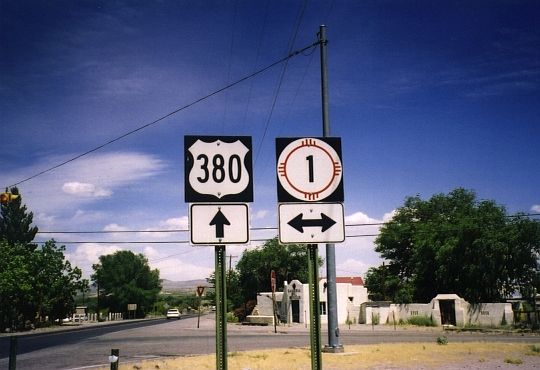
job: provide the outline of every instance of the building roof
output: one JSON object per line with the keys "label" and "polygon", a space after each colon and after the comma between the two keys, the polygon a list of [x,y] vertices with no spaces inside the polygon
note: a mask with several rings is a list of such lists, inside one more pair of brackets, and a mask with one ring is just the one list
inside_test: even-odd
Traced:
{"label": "building roof", "polygon": [[349,283],[356,286],[364,286],[364,283],[362,277],[356,276],[358,277],[336,277],[336,283]]}

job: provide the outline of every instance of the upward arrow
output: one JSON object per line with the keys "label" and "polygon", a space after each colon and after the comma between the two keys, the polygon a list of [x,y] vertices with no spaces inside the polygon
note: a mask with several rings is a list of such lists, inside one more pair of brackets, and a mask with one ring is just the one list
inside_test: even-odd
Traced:
{"label": "upward arrow", "polygon": [[288,223],[290,226],[302,233],[304,232],[303,227],[321,227],[321,232],[324,232],[333,226],[337,222],[332,219],[323,213],[320,214],[322,218],[318,219],[303,219],[303,214],[301,213],[290,221]]}
{"label": "upward arrow", "polygon": [[221,208],[218,208],[218,211],[210,222],[209,226],[214,226],[215,224],[216,230],[216,238],[223,238],[224,236],[224,225],[230,225],[229,221],[221,211]]}

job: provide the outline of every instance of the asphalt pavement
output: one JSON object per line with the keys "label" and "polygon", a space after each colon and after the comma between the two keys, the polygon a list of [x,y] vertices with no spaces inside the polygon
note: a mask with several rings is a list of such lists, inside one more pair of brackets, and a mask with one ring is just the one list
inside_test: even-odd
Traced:
{"label": "asphalt pavement", "polygon": [[[119,348],[122,361],[134,361],[146,358],[207,354],[215,353],[215,315],[202,315],[197,328],[197,317],[185,318],[178,320],[129,320],[105,323],[88,323],[75,327],[63,327],[52,330],[18,334],[19,344],[17,360],[18,369],[78,369],[107,364],[107,358],[112,348]],[[340,330],[340,340],[343,345],[406,342],[435,342],[438,336],[445,335],[452,341],[492,341],[538,343],[540,338],[537,334],[516,334],[499,332],[487,333],[457,333],[443,331],[441,327],[423,328],[382,325],[375,326],[361,325],[341,325]],[[310,347],[309,328],[303,324],[283,325],[277,326],[275,334],[273,326],[249,326],[230,323],[227,327],[228,352],[273,348]],[[0,368],[7,368],[8,360],[10,335],[3,334],[0,338]],[[326,325],[321,326],[321,344],[326,343],[327,334]]]}

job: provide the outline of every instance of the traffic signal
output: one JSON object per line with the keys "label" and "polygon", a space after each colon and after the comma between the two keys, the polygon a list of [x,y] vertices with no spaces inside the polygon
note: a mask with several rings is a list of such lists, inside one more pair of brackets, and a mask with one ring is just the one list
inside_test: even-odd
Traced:
{"label": "traffic signal", "polygon": [[16,199],[20,196],[19,195],[15,195],[7,191],[5,192],[0,194],[0,203],[3,204],[7,204]]}

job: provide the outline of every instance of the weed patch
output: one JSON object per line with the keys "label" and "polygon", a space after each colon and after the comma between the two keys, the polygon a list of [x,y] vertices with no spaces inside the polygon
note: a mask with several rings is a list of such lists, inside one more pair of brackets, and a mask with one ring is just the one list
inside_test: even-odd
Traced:
{"label": "weed patch", "polygon": [[519,365],[523,363],[523,361],[522,360],[518,358],[514,358],[506,357],[504,360],[504,362],[510,364]]}

